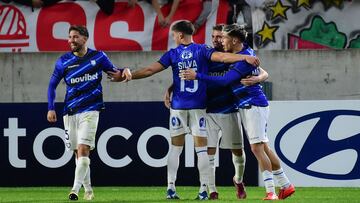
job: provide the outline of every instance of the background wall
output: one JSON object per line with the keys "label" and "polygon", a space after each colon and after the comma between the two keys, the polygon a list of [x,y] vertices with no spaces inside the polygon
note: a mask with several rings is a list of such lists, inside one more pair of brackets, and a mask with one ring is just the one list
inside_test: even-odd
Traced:
{"label": "background wall", "polygon": [[[258,55],[261,59],[262,67],[268,71],[270,76],[268,80],[273,84],[272,100],[313,100],[336,99],[360,99],[360,79],[360,70],[358,62],[360,57],[360,50],[344,50],[318,51],[314,50],[302,51],[287,50],[271,51],[259,50]],[[63,53],[0,53],[0,102],[47,102],[47,97],[46,93],[49,79],[54,67],[55,60]],[[125,83],[113,83],[105,79],[103,81],[105,101],[158,101],[162,100],[164,89],[171,84],[172,80],[171,70],[169,69],[149,78]],[[152,63],[158,60],[163,52],[130,52],[108,53],[108,54],[113,63],[120,67],[127,66],[136,69]],[[60,83],[57,92],[57,101],[63,101],[64,97],[64,84]]]}

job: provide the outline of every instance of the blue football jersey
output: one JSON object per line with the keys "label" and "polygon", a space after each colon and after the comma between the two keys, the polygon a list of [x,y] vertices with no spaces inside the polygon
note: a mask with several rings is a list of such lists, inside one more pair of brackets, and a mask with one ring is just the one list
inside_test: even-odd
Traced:
{"label": "blue football jersey", "polygon": [[[260,83],[249,86],[244,86],[239,82],[232,85],[232,90],[236,98],[236,104],[238,108],[245,108],[251,106],[261,106],[263,107],[268,106],[268,102],[260,84]],[[237,71],[244,76],[249,76],[254,75],[256,76],[260,74],[260,69],[244,61],[240,61],[230,65],[230,69],[233,68]],[[244,44],[244,47],[238,54],[248,55],[255,56],[254,50]]]}
{"label": "blue football jersey", "polygon": [[[260,84],[257,84],[249,86],[245,86],[240,83],[240,79],[253,75],[258,75],[260,71],[259,68],[253,66],[244,61],[240,61],[230,65],[229,71],[223,76],[211,76],[203,74],[197,74],[197,79],[206,81],[214,83],[214,85],[225,86],[230,85],[233,93],[235,97],[235,103],[238,108],[245,108],[252,105],[257,106],[268,106],[268,102]],[[246,45],[244,47],[238,54],[249,55],[255,56],[254,50],[253,50]]]}
{"label": "blue football jersey", "polygon": [[[212,83],[207,83],[207,110],[206,108],[207,113],[232,113],[237,111],[237,109],[235,103],[235,99],[230,86],[219,86]],[[211,62],[209,68],[208,76],[224,76],[229,70],[229,66],[230,64],[221,63],[217,62]]]}
{"label": "blue football jersey", "polygon": [[208,68],[212,53],[214,52],[214,49],[205,45],[192,43],[188,45],[182,45],[182,44],[175,48],[168,51],[160,58],[159,63],[166,68],[170,66],[172,67],[173,79],[173,93],[171,105],[172,109],[206,109],[206,82],[202,81],[194,80],[195,81],[187,80],[182,80],[179,76],[180,70],[190,69],[194,69],[196,72],[206,74],[208,73]]}
{"label": "blue football jersey", "polygon": [[64,79],[66,86],[66,91],[63,114],[73,115],[74,114],[89,111],[104,109],[103,97],[101,84],[102,76],[102,71],[112,71],[116,68],[110,61],[104,52],[88,49],[87,53],[83,57],[79,57],[70,52],[63,55],[57,60],[54,71],[50,80],[48,92],[48,110],[54,110],[55,90],[60,81]]}

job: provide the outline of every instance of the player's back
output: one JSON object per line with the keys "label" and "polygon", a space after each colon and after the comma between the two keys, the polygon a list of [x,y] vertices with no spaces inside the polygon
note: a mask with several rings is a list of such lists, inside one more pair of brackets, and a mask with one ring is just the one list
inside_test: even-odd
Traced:
{"label": "player's back", "polygon": [[188,45],[182,45],[182,44],[175,48],[170,50],[163,55],[159,61],[165,68],[171,66],[173,74],[173,88],[172,105],[171,103],[173,109],[206,109],[206,82],[195,80],[194,81],[188,80],[183,80],[178,76],[181,70],[189,69],[193,69],[197,72],[207,74],[208,70],[209,62],[211,58],[211,55],[214,51],[214,49],[202,44],[198,44],[192,43]]}

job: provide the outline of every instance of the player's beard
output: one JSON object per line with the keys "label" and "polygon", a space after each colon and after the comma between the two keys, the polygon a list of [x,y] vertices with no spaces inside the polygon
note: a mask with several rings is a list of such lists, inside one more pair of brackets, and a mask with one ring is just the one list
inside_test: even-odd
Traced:
{"label": "player's beard", "polygon": [[82,46],[76,43],[73,43],[73,45],[70,45],[72,52],[77,52],[81,51],[82,47]]}
{"label": "player's beard", "polygon": [[223,48],[222,44],[217,43],[215,44],[214,45],[215,50],[220,52],[224,52],[224,48]]}

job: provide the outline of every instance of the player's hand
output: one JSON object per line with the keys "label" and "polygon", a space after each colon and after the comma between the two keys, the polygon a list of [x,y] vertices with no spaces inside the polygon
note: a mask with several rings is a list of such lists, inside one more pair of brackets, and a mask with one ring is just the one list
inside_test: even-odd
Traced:
{"label": "player's hand", "polygon": [[241,81],[241,85],[242,84],[246,86],[250,86],[256,84],[260,82],[260,80],[259,76],[252,76],[245,78],[241,79],[240,83]]}
{"label": "player's hand", "polygon": [[164,103],[167,108],[170,109],[171,105],[171,99],[170,94],[171,94],[168,89],[165,93],[164,98]]}
{"label": "player's hand", "polygon": [[260,59],[258,57],[254,56],[245,56],[245,58],[246,62],[252,65],[257,67],[258,66],[260,65]]}
{"label": "player's hand", "polygon": [[181,79],[188,80],[195,80],[196,78],[196,72],[192,69],[188,69],[184,70],[181,70],[179,74],[179,76]]}
{"label": "player's hand", "polygon": [[132,80],[132,76],[131,72],[129,68],[125,68],[122,73],[122,78],[125,78],[124,81],[125,82]]}
{"label": "player's hand", "polygon": [[56,112],[53,110],[49,110],[47,114],[47,118],[48,122],[53,123],[57,121]]}
{"label": "player's hand", "polygon": [[122,71],[118,70],[119,69],[114,69],[114,71],[108,71],[106,72],[108,76],[107,75],[108,80],[109,78],[111,82],[120,82],[124,80],[124,78],[122,76]]}

